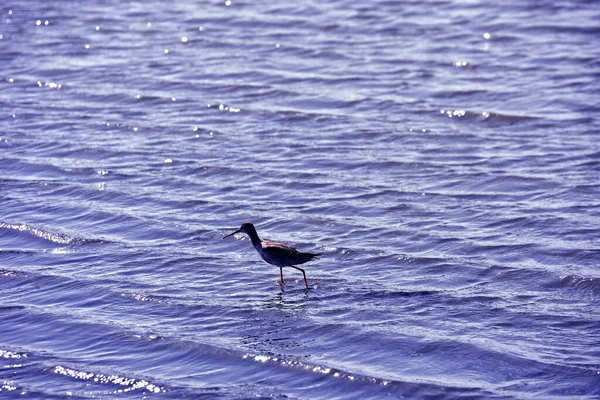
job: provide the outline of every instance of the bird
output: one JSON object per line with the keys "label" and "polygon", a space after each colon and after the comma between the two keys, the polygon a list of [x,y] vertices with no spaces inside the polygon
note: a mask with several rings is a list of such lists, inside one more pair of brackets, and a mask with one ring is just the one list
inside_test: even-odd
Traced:
{"label": "bird", "polygon": [[250,237],[252,244],[264,261],[280,268],[280,284],[284,285],[283,274],[283,267],[291,267],[303,272],[304,282],[307,289],[309,287],[306,276],[305,270],[294,264],[302,264],[312,260],[321,255],[320,253],[301,252],[292,247],[286,245],[282,243],[265,240],[261,240],[254,225],[250,222],[244,222],[239,229],[223,237],[223,239],[239,233],[245,233]]}

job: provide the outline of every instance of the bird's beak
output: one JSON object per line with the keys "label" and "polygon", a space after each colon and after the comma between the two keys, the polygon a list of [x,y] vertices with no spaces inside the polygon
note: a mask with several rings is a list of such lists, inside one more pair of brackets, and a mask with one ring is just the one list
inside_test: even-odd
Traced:
{"label": "bird's beak", "polygon": [[241,232],[242,231],[238,229],[239,230],[237,230],[234,232],[223,237],[223,239],[224,239],[231,236],[236,234],[237,233]]}

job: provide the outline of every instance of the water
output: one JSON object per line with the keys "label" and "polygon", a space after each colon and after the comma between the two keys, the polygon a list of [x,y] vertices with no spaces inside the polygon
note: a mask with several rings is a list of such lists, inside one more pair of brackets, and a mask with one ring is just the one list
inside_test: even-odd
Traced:
{"label": "water", "polygon": [[[595,2],[371,1],[238,1],[129,3],[111,0],[78,2],[2,2],[0,9],[0,398],[341,398],[600,398],[600,95],[600,9]],[[279,287],[279,270],[263,262],[243,235],[220,240],[246,220],[254,221],[260,235],[324,255],[305,266],[311,289],[305,290],[300,271],[285,270],[286,286]]]}

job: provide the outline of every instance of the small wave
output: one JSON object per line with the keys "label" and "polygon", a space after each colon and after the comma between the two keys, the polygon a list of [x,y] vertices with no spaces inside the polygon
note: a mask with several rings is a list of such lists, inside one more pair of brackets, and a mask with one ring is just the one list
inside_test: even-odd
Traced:
{"label": "small wave", "polygon": [[275,355],[260,354],[252,353],[246,353],[241,358],[245,360],[249,360],[261,363],[269,363],[292,369],[296,369],[319,374],[342,380],[361,382],[386,386],[390,385],[393,381],[377,377],[373,377],[349,372],[340,369],[312,363],[300,360],[292,359]]}
{"label": "small wave", "polygon": [[17,305],[13,306],[0,306],[0,311],[6,311],[21,310],[25,310],[26,308],[25,306]]}
{"label": "small wave", "polygon": [[367,293],[363,294],[363,298],[368,299],[382,299],[399,298],[412,297],[429,296],[438,294],[439,292],[431,290],[417,290],[413,291],[393,290],[382,290],[378,291],[371,291]]}
{"label": "small wave", "polygon": [[52,373],[63,375],[74,379],[78,379],[101,384],[106,384],[124,387],[118,391],[124,393],[139,390],[147,391],[151,393],[159,393],[167,391],[164,388],[156,384],[151,383],[143,379],[138,379],[117,375],[116,374],[108,375],[82,371],[59,365],[54,367]]}
{"label": "small wave", "polygon": [[449,109],[440,109],[440,114],[448,119],[474,121],[472,120],[481,121],[494,121],[499,123],[514,124],[520,122],[537,120],[540,117],[533,116],[510,114],[505,114],[489,111],[484,111],[478,112],[451,108]]}
{"label": "small wave", "polygon": [[41,229],[36,228],[26,224],[13,224],[2,222],[0,222],[0,229],[5,229],[10,231],[19,232],[24,232],[31,235],[54,243],[63,244],[71,244],[76,242],[76,239],[67,235],[45,231]]}
{"label": "small wave", "polygon": [[0,358],[9,359],[19,359],[26,358],[29,356],[25,353],[21,353],[13,351],[6,350],[0,349]]}
{"label": "small wave", "polygon": [[340,259],[343,260],[350,260],[355,259],[353,258],[359,255],[359,253],[358,252],[350,248],[340,247],[327,247],[323,249],[328,253],[336,253],[338,254]]}
{"label": "small wave", "polygon": [[562,287],[567,287],[574,288],[580,290],[590,291],[600,293],[600,278],[588,277],[584,277],[576,275],[565,275],[560,277],[560,279],[555,286]]}
{"label": "small wave", "polygon": [[436,383],[406,377],[402,379],[397,379],[384,373],[379,376],[375,376],[369,373],[362,372],[343,367],[335,367],[274,355],[267,354],[247,353],[241,358],[262,364],[266,364],[311,374],[320,375],[319,381],[327,385],[327,392],[333,397],[353,398],[357,396],[348,396],[349,391],[356,394],[361,392],[380,397],[410,398],[417,397],[421,398],[426,397],[439,398],[442,393],[455,393],[457,398],[470,394],[472,398],[482,398],[489,397],[491,393],[477,388],[459,384],[442,386]]}
{"label": "small wave", "polygon": [[[15,278],[23,278],[27,276],[27,274],[23,272],[15,270],[7,269],[1,269],[0,267],[0,277]],[[2,253],[0,250],[0,254]]]}
{"label": "small wave", "polygon": [[85,239],[74,237],[64,234],[41,229],[24,223],[13,224],[0,221],[0,236],[2,233],[2,229],[8,231],[9,233],[24,234],[53,243],[64,245],[91,243],[102,243],[104,240],[94,239]]}
{"label": "small wave", "polygon": [[128,292],[124,293],[120,293],[122,297],[142,302],[155,302],[164,303],[168,302],[168,298],[165,296],[161,296],[139,293],[133,293]]}

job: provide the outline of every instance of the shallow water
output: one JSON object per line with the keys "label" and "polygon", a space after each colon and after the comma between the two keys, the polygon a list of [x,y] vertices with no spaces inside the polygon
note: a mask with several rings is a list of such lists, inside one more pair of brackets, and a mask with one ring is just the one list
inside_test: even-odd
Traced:
{"label": "shallow water", "polygon": [[[592,2],[372,1],[295,2],[243,1],[126,3],[107,1],[1,3],[0,14],[0,396],[31,398],[402,398],[592,398],[600,396],[600,143],[600,85],[599,8]],[[278,269],[263,262],[243,234],[220,240],[246,220],[254,221],[262,237],[294,244],[300,249],[324,254],[305,266],[311,288],[305,291],[300,272],[285,269],[286,284],[280,288]]]}

